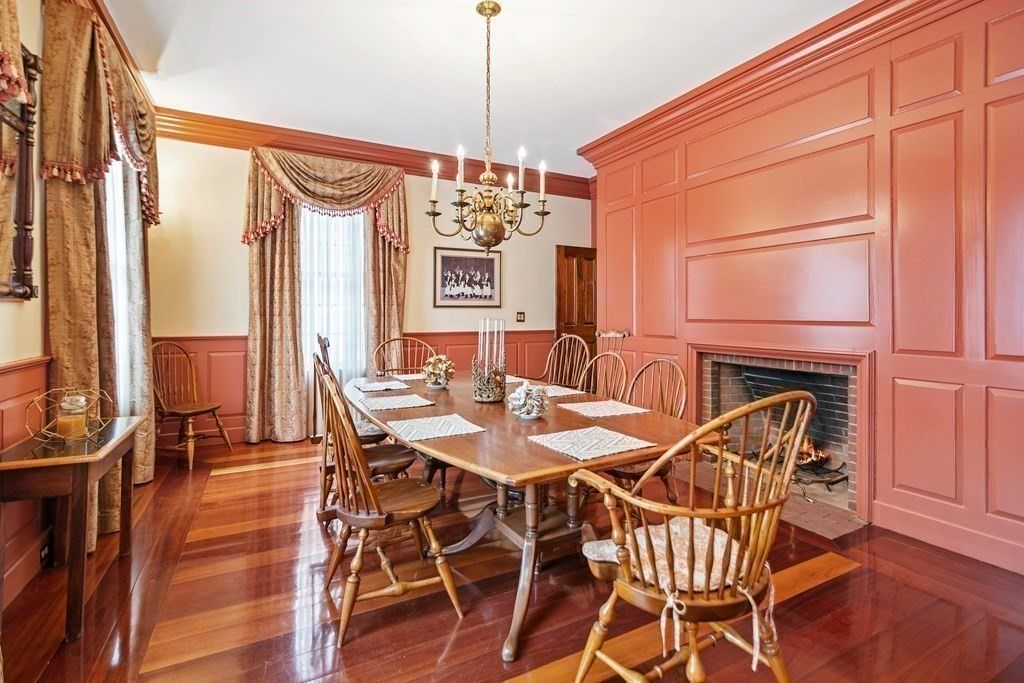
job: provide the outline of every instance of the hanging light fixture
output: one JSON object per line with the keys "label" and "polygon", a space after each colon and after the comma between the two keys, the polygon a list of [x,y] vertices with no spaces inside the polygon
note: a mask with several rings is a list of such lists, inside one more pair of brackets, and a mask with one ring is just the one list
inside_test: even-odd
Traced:
{"label": "hanging light fixture", "polygon": [[430,208],[425,214],[431,217],[434,230],[445,238],[460,235],[466,240],[471,239],[487,252],[517,233],[527,236],[537,235],[543,227],[545,218],[550,212],[545,209],[545,165],[543,161],[539,164],[540,184],[538,199],[539,209],[533,213],[541,218],[536,228],[530,232],[521,228],[528,204],[525,200],[524,178],[526,150],[520,146],[518,153],[518,179],[510,172],[507,177],[507,188],[496,186],[498,179],[492,168],[491,129],[491,19],[501,11],[499,3],[492,0],[485,0],[476,6],[476,11],[486,18],[485,170],[479,177],[480,185],[469,196],[465,186],[464,163],[465,151],[461,145],[457,149],[456,200],[451,203],[455,207],[454,230],[448,233],[438,228],[437,217],[442,215],[437,209],[437,184],[439,163],[436,159],[431,162],[432,178]]}

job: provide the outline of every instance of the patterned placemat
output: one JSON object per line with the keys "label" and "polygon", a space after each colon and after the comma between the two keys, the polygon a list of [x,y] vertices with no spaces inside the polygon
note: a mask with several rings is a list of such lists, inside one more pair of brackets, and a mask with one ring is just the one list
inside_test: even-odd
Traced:
{"label": "patterned placemat", "polygon": [[368,409],[374,411],[420,407],[434,405],[434,402],[415,394],[392,396],[378,397],[369,397],[362,399],[363,405]]}
{"label": "patterned placemat", "polygon": [[578,413],[587,417],[602,417],[631,414],[651,412],[647,409],[612,400],[604,400],[602,401],[583,402],[564,404],[559,404],[559,407],[568,410]]}
{"label": "patterned placemat", "polygon": [[396,434],[407,441],[415,441],[446,437],[486,431],[484,428],[470,422],[457,414],[449,414],[438,416],[392,421],[388,422],[388,426],[393,429]]}
{"label": "patterned placemat", "polygon": [[392,375],[395,379],[403,381],[418,381],[426,379],[424,373],[414,373],[410,374],[400,374]]}
{"label": "patterned placemat", "polygon": [[600,427],[595,426],[586,428],[532,436],[529,439],[543,446],[582,461],[622,452],[650,447],[656,444]]}
{"label": "patterned placemat", "polygon": [[575,389],[564,387],[557,385],[545,385],[547,397],[560,397],[585,394],[585,392]]}
{"label": "patterned placemat", "polygon": [[385,381],[367,382],[356,386],[361,392],[372,392],[398,390],[408,389],[410,387],[403,382],[395,380],[389,380]]}
{"label": "patterned placemat", "polygon": [[507,375],[505,380],[506,384],[517,383],[521,383],[526,381],[524,378],[513,375]]}

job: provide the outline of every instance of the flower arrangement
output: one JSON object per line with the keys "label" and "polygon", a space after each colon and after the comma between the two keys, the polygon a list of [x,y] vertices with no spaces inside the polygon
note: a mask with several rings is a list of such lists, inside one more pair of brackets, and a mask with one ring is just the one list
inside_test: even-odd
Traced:
{"label": "flower arrangement", "polygon": [[541,417],[548,409],[547,393],[545,386],[533,386],[526,380],[519,388],[508,397],[507,404],[512,413],[524,420],[532,420]]}
{"label": "flower arrangement", "polygon": [[444,388],[454,376],[455,372],[455,367],[453,362],[444,354],[438,354],[428,358],[422,368],[427,385],[433,388]]}

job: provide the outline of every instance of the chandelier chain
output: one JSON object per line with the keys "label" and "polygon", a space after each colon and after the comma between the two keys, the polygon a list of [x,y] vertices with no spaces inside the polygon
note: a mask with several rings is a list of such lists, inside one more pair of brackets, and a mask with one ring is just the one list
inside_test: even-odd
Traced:
{"label": "chandelier chain", "polygon": [[486,86],[485,109],[485,151],[487,170],[490,170],[492,152],[491,147],[491,16],[486,17],[486,76],[485,80]]}

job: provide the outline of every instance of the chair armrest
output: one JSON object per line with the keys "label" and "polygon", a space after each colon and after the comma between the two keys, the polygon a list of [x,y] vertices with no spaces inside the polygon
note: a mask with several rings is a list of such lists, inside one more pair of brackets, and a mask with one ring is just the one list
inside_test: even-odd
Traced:
{"label": "chair armrest", "polygon": [[590,470],[580,469],[568,478],[570,485],[577,485],[582,483],[604,494],[610,492],[615,496],[621,498],[631,497],[630,492],[611,481]]}

